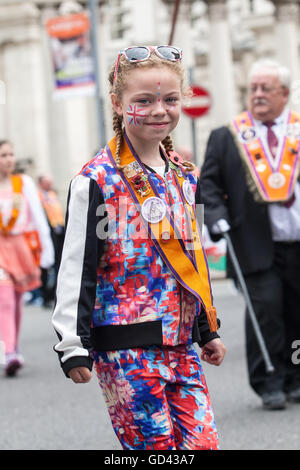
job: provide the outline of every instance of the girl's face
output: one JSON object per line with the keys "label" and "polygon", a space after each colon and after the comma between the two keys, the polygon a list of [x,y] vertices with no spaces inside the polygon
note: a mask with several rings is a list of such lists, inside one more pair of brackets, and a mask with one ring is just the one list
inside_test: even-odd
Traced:
{"label": "girl's face", "polygon": [[11,145],[7,143],[4,143],[0,148],[0,173],[4,176],[9,176],[13,171],[15,167],[15,158],[13,150]]}
{"label": "girl's face", "polygon": [[140,143],[146,142],[155,144],[161,142],[176,126],[180,117],[182,96],[180,78],[176,73],[166,66],[158,67],[136,69],[129,72],[126,78],[126,85],[120,101],[115,94],[112,94],[112,103],[115,110],[118,114],[123,116],[126,133],[133,144],[138,141]]}

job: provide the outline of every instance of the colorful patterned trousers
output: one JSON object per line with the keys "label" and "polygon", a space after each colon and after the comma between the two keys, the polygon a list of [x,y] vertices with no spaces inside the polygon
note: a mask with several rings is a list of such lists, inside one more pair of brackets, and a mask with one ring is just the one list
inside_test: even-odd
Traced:
{"label": "colorful patterned trousers", "polygon": [[214,450],[218,449],[218,438],[209,395],[202,367],[197,353],[193,345],[180,345],[173,347],[161,347],[137,348],[115,351],[95,353],[95,368],[115,432],[124,450],[151,450],[186,449],[193,450],[210,449]]}

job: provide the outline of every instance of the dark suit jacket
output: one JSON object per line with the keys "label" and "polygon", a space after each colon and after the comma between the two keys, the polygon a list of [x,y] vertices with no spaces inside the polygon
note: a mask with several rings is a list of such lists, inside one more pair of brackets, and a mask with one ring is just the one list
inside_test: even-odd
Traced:
{"label": "dark suit jacket", "polygon": [[[247,186],[244,167],[232,135],[227,127],[222,127],[213,131],[210,135],[207,146],[204,163],[201,169],[200,178],[201,193],[204,206],[204,220],[213,239],[217,240],[211,233],[212,225],[221,218],[226,219],[231,227],[230,236],[243,273],[247,274],[271,268],[273,259],[273,243],[267,207],[267,203],[257,203]],[[228,275],[235,277],[230,263],[228,269]]]}

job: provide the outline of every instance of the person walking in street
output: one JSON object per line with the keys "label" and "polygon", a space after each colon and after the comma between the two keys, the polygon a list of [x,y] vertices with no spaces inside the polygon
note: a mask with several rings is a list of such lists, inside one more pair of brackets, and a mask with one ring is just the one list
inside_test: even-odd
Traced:
{"label": "person walking in street", "polygon": [[23,311],[23,304],[22,293],[37,288],[40,284],[40,270],[39,266],[48,267],[54,263],[54,252],[49,229],[38,195],[34,182],[28,175],[13,174],[15,166],[15,157],[12,145],[8,140],[0,140],[0,147],[0,340],[4,343],[5,353],[5,375],[14,376],[19,368],[23,366],[24,361],[19,349],[19,343],[20,329]]}
{"label": "person walking in street", "polygon": [[[216,240],[225,232],[229,232],[269,354],[275,370],[274,375],[267,374],[261,353],[249,315],[246,310],[246,344],[249,381],[252,388],[262,399],[263,406],[268,409],[285,409],[288,400],[300,403],[300,366],[293,363],[293,354],[296,340],[300,339],[300,195],[299,172],[300,115],[288,107],[290,80],[289,70],[273,60],[261,59],[253,64],[249,76],[248,110],[236,116],[231,124],[214,130],[210,134],[200,177],[203,201],[205,206],[205,220],[212,237]],[[229,277],[236,277],[229,264]]]}
{"label": "person walking in street", "polygon": [[55,345],[64,373],[76,383],[85,383],[90,380],[93,361],[115,432],[124,449],[218,449],[218,437],[210,399],[201,363],[192,342],[200,342],[202,359],[214,365],[221,364],[226,350],[217,332],[218,322],[213,304],[208,270],[195,213],[195,203],[200,203],[200,187],[193,173],[194,167],[174,152],[170,133],[178,123],[185,86],[181,50],[171,46],[137,46],[120,51],[109,77],[115,137],[87,164],[71,182],[68,207],[68,219],[63,253],[58,278],[57,301],[53,316],[53,324],[60,341]]}
{"label": "person walking in street", "polygon": [[51,238],[53,243],[55,255],[55,264],[49,269],[45,269],[41,268],[42,273],[41,277],[42,281],[42,287],[43,307],[50,307],[54,301],[58,269],[60,262],[64,239],[64,213],[56,192],[53,188],[53,180],[47,175],[43,175],[38,178],[38,186],[39,196],[47,218],[50,229]]}

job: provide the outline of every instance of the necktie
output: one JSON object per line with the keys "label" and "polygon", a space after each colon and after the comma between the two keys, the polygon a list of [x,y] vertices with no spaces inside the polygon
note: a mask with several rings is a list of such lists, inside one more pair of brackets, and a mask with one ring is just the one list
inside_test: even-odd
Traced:
{"label": "necktie", "polygon": [[278,144],[278,140],[275,134],[272,129],[272,126],[276,123],[273,121],[267,121],[263,123],[267,128],[267,138],[269,149],[273,158],[275,158]]}
{"label": "necktie", "polygon": [[[263,123],[267,128],[267,139],[269,148],[271,153],[274,159],[276,157],[276,153],[278,144],[278,140],[275,134],[272,129],[272,126],[276,123],[273,121],[267,121]],[[288,208],[294,203],[295,199],[295,195],[293,194],[291,198],[287,202],[283,203],[284,206]]]}

